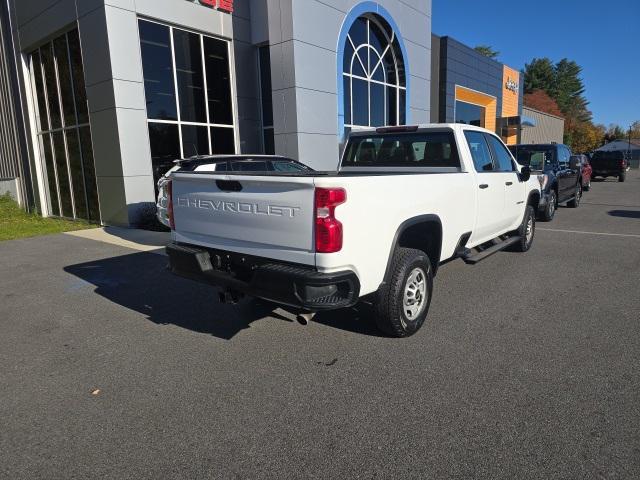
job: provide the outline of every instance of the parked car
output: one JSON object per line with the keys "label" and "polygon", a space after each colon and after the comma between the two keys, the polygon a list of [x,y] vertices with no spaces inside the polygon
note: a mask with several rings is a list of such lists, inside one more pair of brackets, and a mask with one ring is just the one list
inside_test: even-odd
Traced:
{"label": "parked car", "polygon": [[572,157],[570,149],[564,144],[524,144],[508,146],[520,165],[527,165],[539,180],[542,194],[538,209],[538,218],[544,221],[550,221],[554,218],[558,205],[566,202],[569,207],[575,208],[579,206],[583,191],[582,177],[580,173],[580,165],[576,157]]}
{"label": "parked car", "polygon": [[160,178],[157,184],[158,194],[156,206],[158,220],[166,226],[170,227],[167,210],[168,200],[167,184],[171,173],[181,168],[186,169],[190,168],[213,172],[257,172],[261,171],[284,172],[313,171],[311,168],[293,159],[279,156],[255,155],[218,155],[214,156],[197,156],[181,161],[180,166],[176,165]]}
{"label": "parked car", "polygon": [[582,182],[583,191],[589,191],[591,187],[592,169],[588,155],[582,154],[571,156],[576,158],[576,163],[579,165]]}
{"label": "parked car", "polygon": [[619,182],[624,182],[626,178],[626,173],[628,165],[625,152],[621,151],[596,151],[591,160],[591,164],[593,171],[592,178],[601,177],[605,178],[610,177],[617,177]]}
{"label": "parked car", "polygon": [[434,277],[442,263],[459,257],[471,265],[507,247],[523,252],[529,251],[535,235],[535,212],[541,194],[537,178],[531,178],[529,167],[519,167],[499,137],[486,129],[460,124],[447,124],[358,130],[351,133],[337,171],[317,172],[305,170],[285,172],[216,172],[205,163],[182,162],[170,175],[168,213],[173,232],[167,251],[172,273],[223,288],[221,301],[235,303],[244,293],[297,309],[305,323],[315,312],[352,306],[361,300],[371,303],[378,326],[390,335],[401,337],[412,335],[424,324],[432,297]]}

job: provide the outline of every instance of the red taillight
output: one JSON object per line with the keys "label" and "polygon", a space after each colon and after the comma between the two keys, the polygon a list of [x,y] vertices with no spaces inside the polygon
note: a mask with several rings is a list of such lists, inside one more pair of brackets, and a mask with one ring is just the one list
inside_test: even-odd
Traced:
{"label": "red taillight", "polygon": [[341,188],[316,188],[315,193],[315,240],[317,253],[334,253],[342,250],[343,238],[343,228],[342,223],[335,218],[335,210],[337,206],[346,202],[346,191]]}
{"label": "red taillight", "polygon": [[172,182],[173,181],[169,180],[166,185],[167,193],[167,213],[170,229],[175,230],[174,212],[173,203],[173,193]]}

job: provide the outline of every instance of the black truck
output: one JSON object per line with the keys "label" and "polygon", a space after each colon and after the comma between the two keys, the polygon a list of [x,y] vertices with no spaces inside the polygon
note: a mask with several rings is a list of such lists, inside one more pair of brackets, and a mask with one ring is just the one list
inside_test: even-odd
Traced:
{"label": "black truck", "polygon": [[533,175],[537,175],[540,182],[541,192],[541,197],[538,208],[538,219],[545,221],[550,221],[554,218],[558,205],[566,202],[569,207],[575,208],[579,206],[583,191],[581,167],[578,157],[572,157],[571,151],[567,145],[551,143],[553,144],[526,144],[512,145],[508,147],[520,165],[529,165]]}
{"label": "black truck", "polygon": [[592,178],[601,177],[605,178],[610,177],[617,177],[619,182],[624,182],[626,178],[626,172],[628,165],[624,151],[596,151],[591,158],[591,165],[593,170],[592,174]]}

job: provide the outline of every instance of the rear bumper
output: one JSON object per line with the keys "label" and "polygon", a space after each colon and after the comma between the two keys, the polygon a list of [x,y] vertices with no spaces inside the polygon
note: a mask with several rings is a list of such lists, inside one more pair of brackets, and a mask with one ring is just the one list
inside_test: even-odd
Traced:
{"label": "rear bumper", "polygon": [[329,274],[320,273],[311,267],[300,265],[280,263],[267,259],[242,255],[237,253],[213,250],[187,245],[171,243],[166,248],[169,259],[169,268],[174,274],[200,282],[232,290],[285,305],[312,311],[328,310],[348,307],[356,304],[359,298],[360,284],[355,273],[348,271]]}
{"label": "rear bumper", "polygon": [[602,177],[611,176],[618,176],[625,172],[627,170],[625,169],[621,169],[617,168],[619,169],[605,169],[593,170],[592,174],[592,178],[594,176],[604,176]]}

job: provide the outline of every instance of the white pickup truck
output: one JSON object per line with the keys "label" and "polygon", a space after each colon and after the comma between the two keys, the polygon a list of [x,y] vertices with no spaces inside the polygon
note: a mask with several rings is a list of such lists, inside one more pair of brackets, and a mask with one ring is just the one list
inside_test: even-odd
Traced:
{"label": "white pickup truck", "polygon": [[218,172],[206,158],[181,161],[168,178],[168,215],[172,230],[172,242],[167,248],[172,273],[223,288],[220,299],[233,303],[245,293],[308,313],[353,306],[360,301],[371,303],[378,326],[389,335],[404,337],[414,334],[425,321],[432,296],[434,278],[441,263],[457,258],[473,264],[505,248],[526,252],[533,242],[536,210],[540,197],[539,183],[526,167],[519,166],[501,140],[488,130],[461,124],[437,124],[420,126],[391,127],[351,132],[338,170],[330,172]]}

